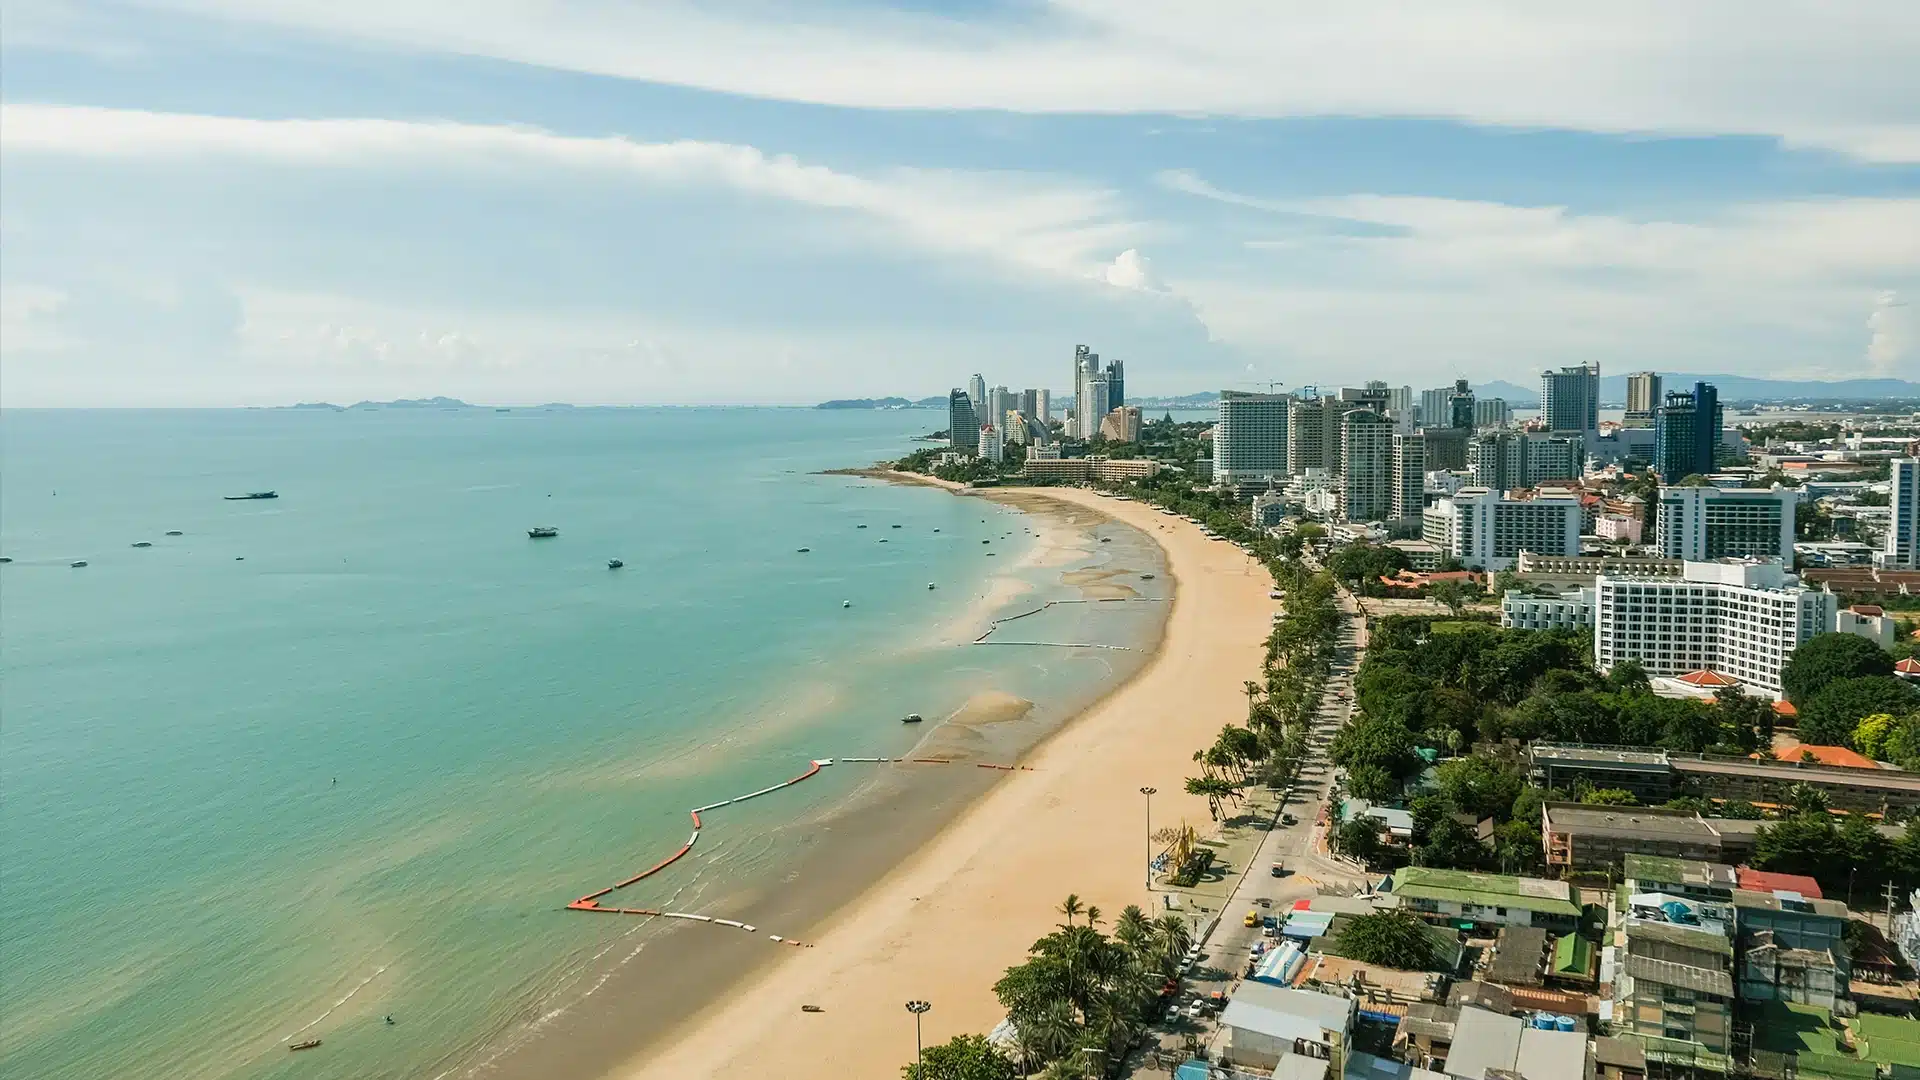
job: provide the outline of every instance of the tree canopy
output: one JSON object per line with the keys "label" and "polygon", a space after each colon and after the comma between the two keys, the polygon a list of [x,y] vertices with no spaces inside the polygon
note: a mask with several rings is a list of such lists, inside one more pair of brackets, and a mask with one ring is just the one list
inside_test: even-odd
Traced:
{"label": "tree canopy", "polygon": [[922,1063],[906,1065],[901,1072],[906,1080],[1014,1080],[1019,1075],[1016,1066],[990,1044],[983,1035],[957,1035],[947,1043],[925,1048]]}
{"label": "tree canopy", "polygon": [[1355,961],[1402,970],[1419,971],[1429,970],[1435,961],[1434,947],[1425,923],[1410,912],[1395,910],[1371,912],[1354,917],[1341,932],[1337,940],[1341,954]]}
{"label": "tree canopy", "polygon": [[1866,675],[1839,679],[1828,683],[1806,704],[1801,707],[1797,728],[1801,742],[1817,745],[1847,745],[1856,727],[1864,718],[1881,713],[1900,715],[1920,709],[1920,693],[1903,680],[1891,675]]}
{"label": "tree canopy", "polygon": [[1787,696],[1794,704],[1804,707],[1828,686],[1840,680],[1869,676],[1891,676],[1893,662],[1890,654],[1868,639],[1851,634],[1825,633],[1814,636],[1792,650],[1782,669],[1781,684]]}

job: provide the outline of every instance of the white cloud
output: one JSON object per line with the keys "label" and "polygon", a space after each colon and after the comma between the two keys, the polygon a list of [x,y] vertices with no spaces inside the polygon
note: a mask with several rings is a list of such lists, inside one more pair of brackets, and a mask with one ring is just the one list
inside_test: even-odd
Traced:
{"label": "white cloud", "polygon": [[1875,375],[1905,377],[1912,374],[1912,364],[1915,358],[1915,320],[1911,304],[1901,300],[1897,292],[1888,289],[1878,295],[1867,323],[1871,336],[1865,357]]}
{"label": "white cloud", "polygon": [[742,2],[544,3],[522,0],[148,0],[156,7],[329,33],[387,44],[772,98],[862,107],[1126,113],[1159,112],[1276,116],[1437,116],[1487,124],[1623,132],[1761,135],[1879,160],[1920,161],[1920,17],[1909,0],[1859,0],[1842,6],[1797,0],[1630,0],[1600,5],[1539,4],[1530,0],[1457,0],[1435,6],[1394,1],[1234,0],[1172,4],[1159,0],[1063,0],[972,23],[944,15]]}
{"label": "white cloud", "polygon": [[1106,257],[1140,230],[1118,216],[1119,198],[1109,190],[1024,174],[893,169],[871,176],[853,174],[743,145],[691,140],[651,143],[615,136],[581,138],[522,127],[362,118],[269,120],[72,106],[0,103],[0,151],[10,154],[122,159],[241,158],[314,167],[378,168],[456,166],[487,160],[548,170],[594,172],[682,188],[719,186],[746,194],[859,214],[888,228],[891,236],[925,249],[978,256],[1082,280],[1099,276]]}
{"label": "white cloud", "polygon": [[1102,278],[1109,284],[1119,288],[1143,291],[1163,291],[1164,287],[1152,269],[1151,260],[1136,249],[1129,248],[1118,255],[1102,272]]}

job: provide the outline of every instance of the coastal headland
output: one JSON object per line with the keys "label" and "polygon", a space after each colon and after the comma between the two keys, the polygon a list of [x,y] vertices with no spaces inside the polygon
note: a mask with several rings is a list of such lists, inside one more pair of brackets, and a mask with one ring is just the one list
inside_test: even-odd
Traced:
{"label": "coastal headland", "polygon": [[1245,711],[1244,682],[1258,677],[1271,608],[1267,573],[1233,545],[1204,538],[1196,526],[1147,506],[1073,489],[995,491],[973,495],[1018,506],[1098,512],[1144,532],[1164,550],[1175,596],[1158,652],[1132,680],[1062,727],[1022,761],[1033,769],[1007,775],[873,885],[806,934],[817,947],[782,955],[610,1074],[620,1080],[684,1080],[688,1077],[782,1076],[796,1079],[893,1076],[914,1053],[914,1027],[904,1002],[925,999],[924,1036],[929,1045],[961,1033],[987,1031],[1003,1016],[990,987],[1058,918],[1053,909],[1068,892],[1115,914],[1126,904],[1158,905],[1144,885],[1146,811],[1140,786],[1157,787],[1152,808],[1154,826],[1207,820],[1206,801],[1181,792],[1191,750]]}

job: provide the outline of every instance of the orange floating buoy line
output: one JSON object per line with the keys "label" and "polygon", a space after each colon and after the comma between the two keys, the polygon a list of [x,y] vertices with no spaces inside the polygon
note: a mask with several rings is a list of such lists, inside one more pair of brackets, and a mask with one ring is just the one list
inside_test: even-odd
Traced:
{"label": "orange floating buoy line", "polygon": [[[600,898],[654,876],[686,856],[696,845],[703,827],[702,813],[733,805],[790,787],[817,775],[823,767],[833,765],[836,759],[812,759],[806,771],[786,781],[743,795],[689,810],[694,828],[686,843],[671,855],[650,867],[614,884],[582,896],[566,905],[567,910],[598,913],[666,918],[708,923],[758,933],[757,927],[738,921],[682,912],[601,905]],[[837,759],[844,762],[941,764],[965,764],[950,759],[930,758],[849,757]],[[980,768],[1008,771],[1034,771],[1030,766],[987,763],[975,763]],[[812,947],[805,943],[768,932],[767,937],[773,942],[801,947]]]}

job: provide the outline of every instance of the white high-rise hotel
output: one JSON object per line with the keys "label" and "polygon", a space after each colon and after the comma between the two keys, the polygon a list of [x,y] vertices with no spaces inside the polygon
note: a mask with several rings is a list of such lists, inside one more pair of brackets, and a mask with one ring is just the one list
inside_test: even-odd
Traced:
{"label": "white high-rise hotel", "polygon": [[1799,643],[1834,629],[1837,601],[1833,594],[1804,587],[1776,561],[1686,561],[1681,577],[1616,577],[1603,574],[1596,579],[1595,660],[1602,671],[1632,660],[1654,676],[1672,676],[1706,668],[1728,675],[1749,686],[1778,693],[1782,665]]}
{"label": "white high-rise hotel", "polygon": [[1907,458],[1893,460],[1890,465],[1891,494],[1889,503],[1890,519],[1887,533],[1878,560],[1884,568],[1920,569],[1920,459]]}
{"label": "white high-rise hotel", "polygon": [[1251,393],[1224,389],[1220,395],[1213,439],[1213,475],[1216,482],[1227,484],[1286,477],[1289,471],[1288,446],[1288,411],[1292,395]]}

